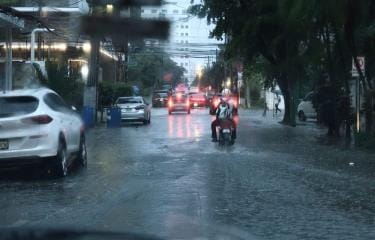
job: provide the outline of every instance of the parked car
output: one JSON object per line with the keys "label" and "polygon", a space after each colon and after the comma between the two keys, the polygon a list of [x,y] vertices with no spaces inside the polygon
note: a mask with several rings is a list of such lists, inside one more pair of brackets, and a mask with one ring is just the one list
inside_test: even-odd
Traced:
{"label": "parked car", "polygon": [[85,167],[87,163],[87,154],[84,130],[84,124],[80,116],[72,107],[68,106],[58,94],[51,90],[46,88],[37,88],[39,89],[17,90],[0,93],[0,165],[10,166],[15,165],[44,164],[58,176],[66,176],[70,167],[75,162]]}
{"label": "parked car", "polygon": [[180,92],[174,94],[169,98],[168,103],[168,111],[169,115],[173,113],[173,112],[184,111],[182,112],[187,112],[187,114],[190,114],[190,110],[191,108],[189,98],[189,96]]}
{"label": "parked car", "polygon": [[206,96],[202,93],[192,93],[194,94],[189,94],[190,96],[190,104],[192,108],[195,107],[203,107],[207,106],[207,100]]}
{"label": "parked car", "polygon": [[142,97],[121,97],[116,100],[115,105],[121,109],[121,120],[124,121],[140,121],[144,123],[145,124],[150,124],[151,122],[151,111],[149,103]]}
{"label": "parked car", "polygon": [[165,107],[167,104],[168,98],[170,95],[170,91],[168,90],[157,90],[153,92],[152,99],[152,106],[155,107]]}
{"label": "parked car", "polygon": [[305,121],[309,118],[315,118],[317,117],[317,113],[313,105],[312,100],[314,96],[314,92],[309,92],[305,97],[299,104],[297,108],[298,117],[300,121]]}

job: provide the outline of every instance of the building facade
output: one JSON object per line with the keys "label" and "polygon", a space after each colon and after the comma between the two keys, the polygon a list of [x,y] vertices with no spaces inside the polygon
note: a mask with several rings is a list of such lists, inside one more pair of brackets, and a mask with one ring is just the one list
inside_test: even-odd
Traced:
{"label": "building facade", "polygon": [[206,66],[212,64],[212,62],[216,61],[216,57],[218,46],[223,41],[219,41],[209,38],[210,32],[214,26],[207,25],[206,19],[200,19],[188,13],[188,10],[191,5],[191,0],[174,0],[176,1],[165,2],[163,6],[159,7],[143,7],[141,11],[141,17],[148,19],[167,19],[171,22],[170,36],[169,40],[163,42],[156,40],[146,40],[146,45],[153,45],[163,48],[179,66],[184,67],[186,70],[185,76],[190,83],[198,76],[200,71]]}

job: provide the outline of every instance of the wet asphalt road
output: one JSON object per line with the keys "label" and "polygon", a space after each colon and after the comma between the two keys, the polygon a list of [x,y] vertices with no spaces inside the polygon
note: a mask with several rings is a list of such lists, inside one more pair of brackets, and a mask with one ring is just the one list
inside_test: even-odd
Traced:
{"label": "wet asphalt road", "polygon": [[73,171],[66,179],[54,179],[34,177],[24,171],[2,171],[0,181],[0,227],[68,227],[128,231],[153,234],[183,239],[201,234],[216,238],[212,233],[223,231],[247,232],[259,239],[375,239],[375,154],[355,150],[340,140],[325,138],[325,130],[310,122],[294,128],[283,126],[277,123],[278,119],[269,115],[264,119],[259,111],[240,111],[238,138],[235,146],[222,148],[210,142],[210,117],[206,109],[194,110],[191,115],[179,114],[168,116],[165,109],[153,109],[151,126],[128,124],[119,129],[96,128],[87,133],[89,164],[87,168]]}

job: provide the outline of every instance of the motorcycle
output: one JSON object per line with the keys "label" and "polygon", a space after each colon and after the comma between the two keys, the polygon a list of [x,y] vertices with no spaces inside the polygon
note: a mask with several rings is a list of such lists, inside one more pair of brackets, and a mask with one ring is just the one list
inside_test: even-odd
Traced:
{"label": "motorcycle", "polygon": [[219,133],[219,139],[218,141],[220,146],[231,145],[235,144],[234,143],[233,134],[233,129],[234,131],[232,124],[230,120],[221,120],[220,123],[219,127],[218,125]]}

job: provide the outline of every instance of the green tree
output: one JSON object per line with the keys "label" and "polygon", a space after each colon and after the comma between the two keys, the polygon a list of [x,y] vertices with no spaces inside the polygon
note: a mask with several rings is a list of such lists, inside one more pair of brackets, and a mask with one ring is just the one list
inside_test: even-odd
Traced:
{"label": "green tree", "polygon": [[131,61],[133,64],[129,66],[129,81],[133,83],[137,83],[142,85],[144,87],[159,87],[165,83],[173,85],[173,86],[183,81],[183,75],[186,70],[175,63],[171,59],[168,54],[162,51],[156,51],[155,49],[151,49],[151,50],[139,52],[130,57],[133,59]]}
{"label": "green tree", "polygon": [[81,80],[79,70],[74,70],[68,71],[68,66],[66,62],[48,61],[47,60],[46,65],[47,78],[41,78],[41,83],[46,86],[57,92],[68,104],[77,107],[79,110],[83,104],[83,90],[84,84]]}

